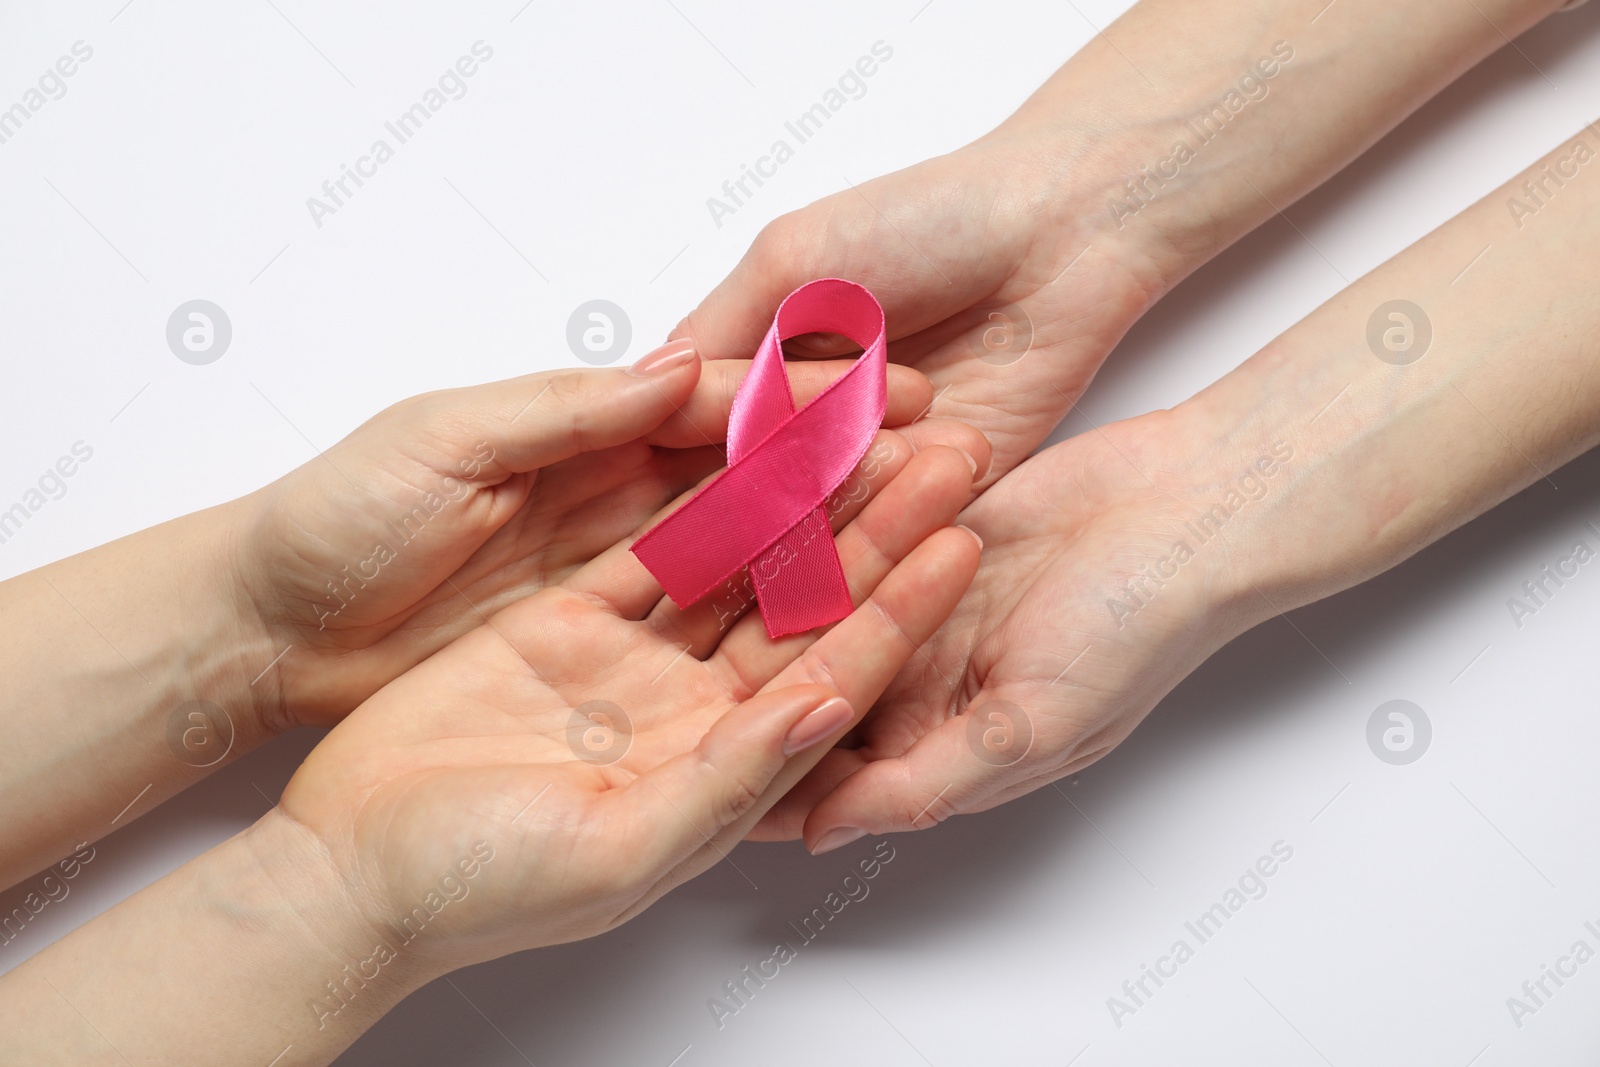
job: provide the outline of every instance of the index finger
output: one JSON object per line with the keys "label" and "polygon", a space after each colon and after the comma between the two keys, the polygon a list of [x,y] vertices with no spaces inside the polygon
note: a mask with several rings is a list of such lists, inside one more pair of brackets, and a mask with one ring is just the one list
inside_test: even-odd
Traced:
{"label": "index finger", "polygon": [[[702,364],[699,382],[687,400],[645,437],[651,445],[675,448],[692,447],[725,443],[729,416],[735,393],[752,365],[750,360],[709,360]],[[882,425],[893,428],[913,422],[933,404],[933,387],[925,375],[915,369],[890,363],[887,376],[887,408]],[[818,361],[788,361],[786,368],[797,407],[803,406],[844,374],[855,363],[854,359]]]}

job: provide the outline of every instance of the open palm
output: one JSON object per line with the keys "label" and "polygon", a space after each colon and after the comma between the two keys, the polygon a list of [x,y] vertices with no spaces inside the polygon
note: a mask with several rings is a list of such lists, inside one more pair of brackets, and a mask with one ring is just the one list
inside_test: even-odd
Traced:
{"label": "open palm", "polygon": [[[941,529],[958,513],[970,490],[972,468],[960,452],[935,446],[893,466],[901,468],[839,534],[838,549],[859,609],[832,629],[771,641],[754,613],[734,623],[712,602],[663,613],[661,589],[622,544],[494,616],[380,691],[328,734],[284,791],[282,809],[322,841],[375,924],[395,922],[471,866],[471,889],[436,914],[429,943],[453,965],[599,932],[624,920],[679,882],[715,862],[857,717],[849,708],[868,708],[958,601],[977,566],[979,543],[965,531]],[[812,711],[821,717],[802,746],[790,731]]]}
{"label": "open palm", "polygon": [[960,517],[985,540],[984,566],[951,618],[888,690],[865,723],[771,811],[752,836],[767,838],[803,837],[814,848],[838,845],[866,833],[928,828],[951,815],[994,807],[1092,763],[1120,743],[1172,687],[1227,641],[1274,612],[1239,574],[1229,542],[1272,520],[1273,498],[1239,509],[1223,531],[1202,542],[1204,517],[1263,453],[1189,427],[1173,412],[1157,412],[1082,435],[1037,454],[981,496]]}
{"label": "open palm", "polygon": [[[634,530],[660,507],[722,465],[729,406],[749,361],[738,360],[705,367],[694,359],[663,374],[637,378],[617,369],[552,372],[410,398],[380,413],[323,455],[248,498],[256,516],[239,581],[270,639],[269,657],[284,652],[273,675],[282,725],[330,725],[387,682],[500,609],[564,576]],[[890,379],[889,421],[910,421],[932,396],[921,376],[897,367]],[[790,376],[802,404],[843,372],[848,361],[794,366]]]}

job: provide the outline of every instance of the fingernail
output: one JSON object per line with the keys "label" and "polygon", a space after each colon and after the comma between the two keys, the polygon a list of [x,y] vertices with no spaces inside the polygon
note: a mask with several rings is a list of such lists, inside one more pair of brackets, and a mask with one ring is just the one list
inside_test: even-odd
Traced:
{"label": "fingernail", "polygon": [[976,460],[969,452],[956,446],[958,451],[962,454],[967,461],[971,470],[973,480],[976,481],[978,474],[978,465]]}
{"label": "fingernail", "polygon": [[853,709],[843,697],[835,697],[823,703],[791,727],[784,740],[783,753],[787,758],[816,744],[845,726],[853,717]]}
{"label": "fingernail", "polygon": [[683,338],[678,340],[669,342],[649,352],[628,368],[626,373],[640,377],[660,375],[684,365],[697,358],[693,338]]}
{"label": "fingernail", "polygon": [[970,527],[963,525],[958,525],[958,528],[963,530],[970,534],[977,543],[981,551],[984,545],[983,539]]}
{"label": "fingernail", "polygon": [[822,836],[811,851],[813,855],[820,855],[835,850],[851,843],[866,835],[866,831],[860,828],[848,826],[834,828]]}

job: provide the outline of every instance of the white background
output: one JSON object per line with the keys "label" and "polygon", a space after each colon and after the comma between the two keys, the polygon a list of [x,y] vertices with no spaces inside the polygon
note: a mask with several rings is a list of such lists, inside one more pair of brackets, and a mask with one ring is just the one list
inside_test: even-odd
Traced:
{"label": "white background", "polygon": [[[825,193],[960,145],[996,122],[1125,4],[958,0],[808,3],[803,10],[706,0],[428,5],[102,0],[8,8],[0,18],[0,108],[80,39],[95,56],[0,154],[0,509],[11,504],[77,439],[95,450],[69,487],[0,550],[7,576],[251,489],[309,458],[383,405],[417,391],[575,363],[563,338],[572,308],[598,296],[628,309],[636,357],[662,336],[735,261],[764,221]],[[1600,919],[1595,628],[1600,580],[1592,565],[1519,629],[1505,601],[1600,519],[1600,458],[1584,457],[1396,571],[1327,603],[1248,633],[1183,684],[1132,739],[1091,771],[997,811],[894,840],[896,858],[849,909],[720,1031],[705,1004],[821,901],[874,842],[812,860],[796,845],[751,845],[629,926],[593,942],[504,959],[425,988],[345,1055],[342,1064],[981,1064],[1559,1064],[1592,1062],[1600,1034],[1600,962],[1591,962],[1519,1030],[1505,1002]],[[1600,94],[1600,4],[1554,19],[1484,63],[1327,186],[1213,263],[1137,325],[1081,405],[1096,423],[1179,402],[1365,272],[1579,129]],[[285,737],[103,842],[92,866],[0,956],[4,969],[259,816],[315,737]],[[703,203],[880,39],[895,52],[856,99],[719,230]],[[304,203],[480,38],[495,52],[455,100],[319,230]],[[1159,955],[1278,840],[1294,858],[1135,1015],[1114,1026],[1106,1001]],[[226,308],[235,337],[224,359],[199,368],[173,358],[163,332],[174,307],[199,296]],[[1372,709],[1395,697],[1416,701],[1433,723],[1431,750],[1408,767],[1380,763],[1364,739]]]}

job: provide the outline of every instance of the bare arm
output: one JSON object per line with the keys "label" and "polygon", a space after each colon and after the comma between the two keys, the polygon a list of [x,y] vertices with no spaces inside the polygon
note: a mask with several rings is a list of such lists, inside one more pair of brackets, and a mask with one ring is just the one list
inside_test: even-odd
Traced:
{"label": "bare arm", "polygon": [[994,806],[1088,765],[1114,749],[1171,688],[1229,639],[1278,613],[1345,589],[1391,567],[1600,441],[1600,308],[1592,284],[1600,266],[1600,133],[1591,127],[1421,241],[1346,289],[1212,386],[1174,408],[1092,430],[1034,456],[979,498],[962,516],[985,540],[985,566],[960,609],[927,650],[932,665],[904,674],[865,727],[861,748],[833,752],[761,827],[764,837],[801,835],[817,850],[869,833],[930,827],[937,819]]}

